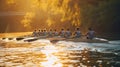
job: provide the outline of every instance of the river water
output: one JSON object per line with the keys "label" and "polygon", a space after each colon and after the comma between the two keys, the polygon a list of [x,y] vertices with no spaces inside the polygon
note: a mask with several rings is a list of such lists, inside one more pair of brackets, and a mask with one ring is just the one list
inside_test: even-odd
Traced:
{"label": "river water", "polygon": [[46,39],[41,39],[31,42],[24,42],[23,40],[17,41],[14,37],[12,40],[6,39],[0,39],[0,67],[120,67],[120,40],[110,41],[107,43],[92,43],[80,42],[62,41],[58,41],[57,43],[53,44],[48,40]]}

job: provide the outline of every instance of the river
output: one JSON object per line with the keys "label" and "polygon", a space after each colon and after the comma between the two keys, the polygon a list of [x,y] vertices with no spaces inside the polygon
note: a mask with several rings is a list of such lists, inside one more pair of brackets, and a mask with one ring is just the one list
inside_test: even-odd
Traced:
{"label": "river", "polygon": [[57,43],[53,44],[48,40],[46,39],[41,39],[31,42],[24,42],[23,40],[17,41],[14,37],[12,40],[6,39],[2,39],[1,37],[0,42],[0,67],[120,67],[120,40],[114,40],[110,41],[107,43],[91,43],[81,42],[63,41],[58,41]]}

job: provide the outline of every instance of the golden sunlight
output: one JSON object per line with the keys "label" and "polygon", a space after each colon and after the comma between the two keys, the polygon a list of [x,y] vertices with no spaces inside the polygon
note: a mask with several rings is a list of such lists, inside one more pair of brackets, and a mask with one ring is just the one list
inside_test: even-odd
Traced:
{"label": "golden sunlight", "polygon": [[[17,9],[19,12],[19,10],[26,13],[26,14],[22,16],[24,18],[17,22],[21,23],[21,25],[23,25],[27,30],[31,30],[32,28],[32,30],[36,28],[41,27],[43,26],[47,28],[52,27],[50,28],[55,27],[63,27],[61,26],[67,22],[71,23],[68,25],[71,26],[69,25],[76,26],[80,26],[81,24],[80,8],[78,4],[80,4],[72,1],[73,0],[24,0],[26,1],[18,0],[6,0],[9,5],[14,4],[12,3],[17,3],[13,6],[17,6],[13,8]],[[77,1],[79,0],[75,0]],[[40,26],[37,26],[38,25]]]}
{"label": "golden sunlight", "polygon": [[35,13],[33,12],[27,12],[24,17],[24,18],[21,22],[24,26],[25,27],[31,28],[30,25],[30,24],[32,20],[35,15]]}
{"label": "golden sunlight", "polygon": [[48,20],[46,21],[48,25],[49,26],[50,26],[55,22],[53,20],[49,18],[50,19],[46,19]]}
{"label": "golden sunlight", "polygon": [[45,67],[62,67],[62,63],[58,62],[61,61],[57,58],[58,57],[52,54],[58,52],[57,48],[56,47],[52,45],[49,45],[45,47],[45,50],[42,50],[42,53],[46,55],[46,60],[48,61],[44,62],[41,62],[41,65]]}
{"label": "golden sunlight", "polygon": [[[44,20],[46,20],[45,23],[47,23],[49,27],[53,25],[51,24],[54,24],[58,22],[60,23],[61,22],[66,22],[71,21],[71,24],[75,26],[80,26],[80,9],[78,5],[76,4],[72,5],[74,6],[69,6],[70,2],[73,2],[70,0],[62,0],[64,1],[56,0],[30,0],[30,4],[29,4],[33,11],[31,12],[35,14],[37,13],[35,12],[39,12],[43,11],[41,12],[47,16],[43,18],[48,18]],[[25,26],[25,27],[30,26],[30,23],[27,23],[29,22],[24,20],[23,23]],[[57,16],[59,20],[56,19],[56,15]],[[26,20],[30,20],[32,19],[28,19]],[[31,23],[35,23],[33,22],[31,21]],[[42,16],[43,15],[39,16],[42,17]],[[35,15],[34,17],[36,17]],[[73,9],[75,10],[72,10]],[[33,16],[32,17],[33,19]]]}
{"label": "golden sunlight", "polygon": [[6,0],[7,4],[14,4],[15,2],[15,0],[7,0],[7,2]]}

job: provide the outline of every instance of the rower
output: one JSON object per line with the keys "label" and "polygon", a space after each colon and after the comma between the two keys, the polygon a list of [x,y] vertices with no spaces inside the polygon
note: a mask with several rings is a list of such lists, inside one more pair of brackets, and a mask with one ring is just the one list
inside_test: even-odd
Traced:
{"label": "rower", "polygon": [[37,31],[35,29],[34,32],[32,34],[33,37],[36,37],[37,35]]}
{"label": "rower", "polygon": [[41,30],[38,31],[38,36],[42,35],[41,34]]}
{"label": "rower", "polygon": [[75,38],[80,38],[81,36],[81,32],[79,28],[77,28],[75,32]]}
{"label": "rower", "polygon": [[48,33],[48,36],[52,37],[53,36],[53,32],[51,28]]}
{"label": "rower", "polygon": [[61,29],[60,34],[61,37],[65,37],[65,33],[64,29]]}
{"label": "rower", "polygon": [[48,31],[44,30],[43,35],[46,36],[47,36],[47,32]]}
{"label": "rower", "polygon": [[41,30],[41,34],[39,35],[43,36],[44,34],[44,30]]}
{"label": "rower", "polygon": [[53,33],[55,35],[53,36],[58,36],[58,33],[56,29],[55,29]]}
{"label": "rower", "polygon": [[73,34],[71,32],[68,28],[67,31],[65,33],[65,37],[68,38]]}
{"label": "rower", "polygon": [[87,39],[93,39],[95,36],[95,31],[91,28],[89,28],[88,31],[87,35]]}

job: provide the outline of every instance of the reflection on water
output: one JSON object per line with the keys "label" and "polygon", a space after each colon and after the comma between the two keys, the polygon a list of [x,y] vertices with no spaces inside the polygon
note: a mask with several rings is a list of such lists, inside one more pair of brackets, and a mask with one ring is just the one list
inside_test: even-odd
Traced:
{"label": "reflection on water", "polygon": [[29,43],[30,42],[18,41],[12,40],[14,41],[6,39],[2,41],[0,41],[0,67],[120,67],[120,42],[118,41],[112,41],[108,43],[91,43],[77,42],[73,42],[59,41],[59,42],[55,44],[51,44],[48,40],[39,40]]}
{"label": "reflection on water", "polygon": [[46,57],[47,61],[45,62],[41,62],[42,66],[47,67],[62,67],[62,63],[58,62],[60,61],[57,56],[56,56],[52,54],[59,51],[55,49],[57,48],[56,47],[52,45],[49,45],[45,47],[45,50],[40,51],[47,56]]}

